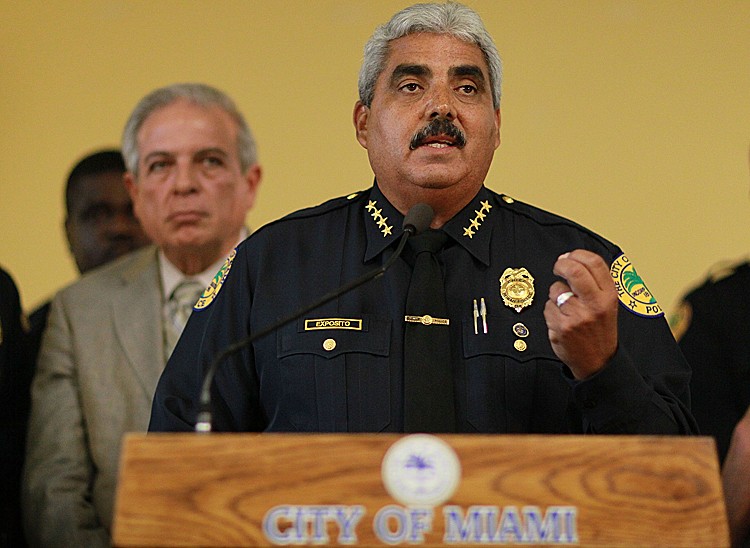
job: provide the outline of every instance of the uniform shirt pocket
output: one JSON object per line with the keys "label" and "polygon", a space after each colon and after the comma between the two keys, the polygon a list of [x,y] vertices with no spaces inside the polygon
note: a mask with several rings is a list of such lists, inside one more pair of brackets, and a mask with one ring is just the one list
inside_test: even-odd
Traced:
{"label": "uniform shirt pocket", "polygon": [[544,413],[549,402],[541,392],[551,388],[566,394],[568,389],[560,372],[562,364],[553,351],[548,339],[546,322],[541,314],[514,314],[510,310],[507,315],[487,316],[488,333],[484,333],[481,317],[478,322],[476,335],[473,320],[464,320],[462,327],[463,337],[463,356],[465,360],[465,377],[467,418],[472,428],[480,432],[509,433],[534,431],[540,413]]}
{"label": "uniform shirt pocket", "polygon": [[379,431],[390,422],[390,391],[389,360],[391,336],[391,319],[370,315],[331,317],[306,317],[280,330],[278,334],[277,350],[284,388],[283,403],[276,409],[289,414],[288,420],[301,431],[344,432]]}

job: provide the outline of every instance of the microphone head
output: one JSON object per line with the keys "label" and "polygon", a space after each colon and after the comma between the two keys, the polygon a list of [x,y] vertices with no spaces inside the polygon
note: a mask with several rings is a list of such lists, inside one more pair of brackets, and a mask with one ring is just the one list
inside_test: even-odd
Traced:
{"label": "microphone head", "polygon": [[428,229],[434,217],[434,211],[432,207],[425,203],[418,203],[411,207],[404,218],[403,229],[405,231],[409,231],[412,236],[419,234],[425,230]]}

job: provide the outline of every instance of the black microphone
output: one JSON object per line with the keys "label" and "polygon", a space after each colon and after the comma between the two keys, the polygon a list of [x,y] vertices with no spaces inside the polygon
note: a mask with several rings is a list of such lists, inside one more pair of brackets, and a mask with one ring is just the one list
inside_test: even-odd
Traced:
{"label": "black microphone", "polygon": [[214,357],[205,374],[200,395],[200,410],[197,416],[195,431],[201,433],[209,433],[212,428],[211,399],[210,390],[216,372],[219,366],[226,358],[262,337],[267,335],[288,323],[358,287],[368,281],[382,276],[401,254],[409,237],[419,234],[428,228],[435,215],[432,207],[424,203],[418,203],[409,210],[404,219],[403,226],[403,232],[396,250],[383,265],[368,272],[346,284],[327,294],[317,301],[300,309],[294,313],[255,333],[230,345]]}

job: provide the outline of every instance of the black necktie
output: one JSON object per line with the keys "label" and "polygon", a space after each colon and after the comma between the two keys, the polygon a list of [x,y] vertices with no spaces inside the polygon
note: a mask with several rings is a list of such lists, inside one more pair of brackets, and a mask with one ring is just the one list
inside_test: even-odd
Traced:
{"label": "black necktie", "polygon": [[450,358],[450,340],[444,284],[440,265],[435,255],[445,244],[447,237],[444,231],[429,230],[409,240],[407,259],[414,258],[413,270],[406,303],[404,353],[404,432],[456,432],[456,426],[452,368]]}

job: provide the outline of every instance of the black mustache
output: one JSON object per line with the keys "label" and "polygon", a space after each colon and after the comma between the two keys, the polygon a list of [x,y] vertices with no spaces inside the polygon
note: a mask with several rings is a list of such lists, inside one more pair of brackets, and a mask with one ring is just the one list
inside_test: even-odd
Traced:
{"label": "black mustache", "polygon": [[455,142],[455,146],[462,148],[466,145],[466,139],[464,134],[460,129],[456,127],[450,119],[442,117],[432,120],[422,129],[413,136],[410,143],[410,150],[414,150],[423,145],[427,138],[442,135],[452,138]]}

